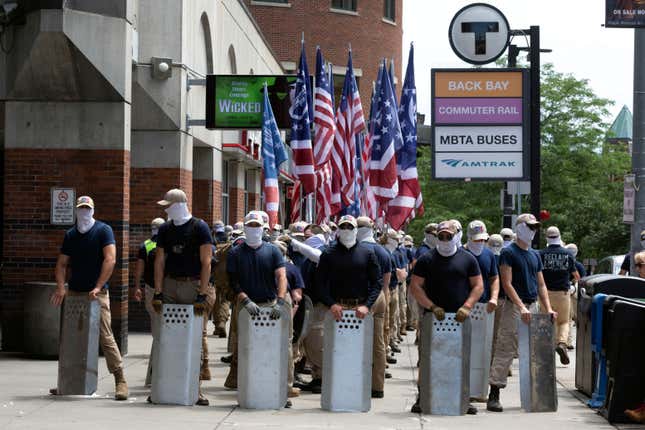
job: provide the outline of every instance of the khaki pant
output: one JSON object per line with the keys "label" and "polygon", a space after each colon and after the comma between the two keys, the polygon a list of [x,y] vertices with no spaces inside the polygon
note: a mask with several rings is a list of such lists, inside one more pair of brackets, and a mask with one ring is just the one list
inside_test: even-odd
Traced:
{"label": "khaki pant", "polygon": [[321,303],[314,304],[314,309],[311,317],[309,329],[303,343],[306,357],[312,368],[312,376],[314,379],[318,379],[322,378],[323,352],[323,334],[324,318],[328,308]]}
{"label": "khaki pant", "polygon": [[373,334],[374,332],[373,350],[372,385],[372,390],[380,391],[384,391],[384,384],[386,364],[386,346],[384,336],[384,324],[386,305],[385,294],[381,292],[371,309],[374,321]]}
{"label": "khaki pant", "polygon": [[230,303],[226,300],[223,288],[216,288],[217,293],[215,302],[212,314],[212,319],[215,326],[220,329],[225,329],[226,323],[228,321],[230,314]]}
{"label": "khaki pant", "polygon": [[408,290],[407,295],[407,325],[415,328],[416,329],[419,325],[419,306],[416,300],[412,294]]}
{"label": "khaki pant", "polygon": [[571,298],[568,291],[548,291],[549,299],[553,310],[558,313],[555,326],[555,344],[557,345],[561,343],[567,345],[570,327],[569,325],[571,304]]}
{"label": "khaki pant", "polygon": [[[122,357],[113,335],[111,324],[111,315],[108,289],[105,288],[96,296],[100,306],[99,341],[103,352],[109,372],[113,374],[122,367]],[[88,292],[79,292],[68,290],[67,295],[72,296],[83,296],[88,297]]]}
{"label": "khaki pant", "polygon": [[405,281],[398,286],[398,301],[399,305],[398,324],[398,333],[402,334],[402,333],[406,332],[407,320],[407,286]]}
{"label": "khaki pant", "polygon": [[570,296],[571,303],[570,306],[569,330],[567,341],[567,345],[574,346],[573,331],[574,320],[577,324],[577,306],[578,302],[577,297],[577,293]]}
{"label": "khaki pant", "polygon": [[[518,334],[517,330],[520,313],[519,309],[509,300],[501,300],[500,298],[496,313],[500,315],[499,319],[498,330],[493,358],[490,371],[489,384],[502,388],[507,384],[508,373],[513,360],[517,354],[518,348]],[[537,303],[534,303],[527,308],[533,313],[537,313]]]}
{"label": "khaki pant", "polygon": [[387,339],[388,345],[393,343],[396,338],[399,331],[398,319],[399,317],[399,296],[398,289],[390,290],[389,317],[389,323],[390,329],[389,334],[389,338]]}
{"label": "khaki pant", "polygon": [[[200,280],[195,280],[181,281],[166,277],[163,282],[162,292],[163,296],[163,302],[171,304],[182,304],[186,305],[194,303],[199,292],[200,286]],[[213,287],[209,286],[206,296],[207,308],[204,314],[202,332],[202,350],[201,355],[202,365],[204,360],[208,360],[207,326],[208,320],[207,316],[212,308],[215,300],[215,291]]]}
{"label": "khaki pant", "polygon": [[391,295],[388,287],[383,289],[383,293],[385,298],[386,308],[385,306],[384,324],[384,328],[383,332],[386,345],[386,353],[388,350],[390,335],[390,329],[389,318],[390,312],[389,308],[391,301]]}

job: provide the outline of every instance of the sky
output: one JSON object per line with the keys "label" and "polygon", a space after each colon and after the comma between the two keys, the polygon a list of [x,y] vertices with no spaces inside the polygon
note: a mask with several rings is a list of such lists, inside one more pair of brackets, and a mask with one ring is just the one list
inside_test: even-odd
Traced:
{"label": "sky", "polygon": [[[588,79],[591,87],[598,96],[614,100],[615,104],[611,109],[610,123],[625,104],[632,110],[633,100],[633,49],[634,29],[604,28],[605,0],[581,0],[577,1],[553,0],[489,0],[486,2],[501,10],[509,22],[511,29],[524,29],[534,25],[540,26],[542,48],[552,49],[553,53],[542,53],[541,63],[553,63],[557,71],[572,74],[579,79]],[[463,7],[477,1],[455,0],[403,0],[403,63],[406,67],[410,41],[415,43],[415,71],[418,111],[427,115],[430,111],[431,96],[430,85],[430,69],[435,68],[466,68],[472,66],[459,59],[451,49],[448,38],[448,28],[453,15]],[[527,46],[523,38],[514,38],[513,42],[520,46]],[[428,115],[425,124],[430,124]]]}

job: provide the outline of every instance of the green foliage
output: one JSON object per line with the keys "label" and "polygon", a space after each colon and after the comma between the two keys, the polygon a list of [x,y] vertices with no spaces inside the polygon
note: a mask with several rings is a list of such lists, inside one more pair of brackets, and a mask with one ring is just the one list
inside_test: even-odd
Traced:
{"label": "green foliage", "polygon": [[[630,156],[621,148],[612,147],[605,142],[608,128],[609,108],[614,101],[598,97],[590,87],[588,81],[555,71],[550,63],[542,68],[542,129],[542,208],[550,211],[551,217],[544,226],[556,225],[560,228],[564,241],[577,243],[580,250],[579,258],[600,257],[625,252],[629,246],[629,229],[622,223],[623,175],[631,169]],[[465,227],[470,220],[479,219],[485,222],[490,232],[498,232],[501,227],[500,191],[503,185],[499,182],[433,181],[431,177],[431,148],[419,148],[418,167],[426,211],[424,217],[413,221],[407,229],[419,242],[423,237],[423,228],[426,223],[455,218],[460,220]],[[522,200],[523,211],[529,211],[528,197]]]}

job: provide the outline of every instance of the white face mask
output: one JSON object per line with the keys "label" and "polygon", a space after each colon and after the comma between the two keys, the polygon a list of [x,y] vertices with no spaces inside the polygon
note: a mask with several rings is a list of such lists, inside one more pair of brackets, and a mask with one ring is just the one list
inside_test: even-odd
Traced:
{"label": "white face mask", "polygon": [[246,244],[251,247],[255,248],[259,247],[262,243],[263,229],[262,227],[253,227],[245,226],[244,229],[246,240]]}
{"label": "white face mask", "polygon": [[482,242],[476,242],[468,241],[468,249],[476,256],[480,256],[483,251],[484,247],[484,243]]}
{"label": "white face mask", "polygon": [[174,225],[179,226],[184,224],[189,221],[192,216],[188,210],[187,203],[174,203],[165,209],[169,219],[172,221]]}
{"label": "white face mask", "polygon": [[370,241],[370,242],[374,241],[373,236],[373,229],[370,227],[359,227],[357,231],[357,241],[359,242],[366,241]]}
{"label": "white face mask", "polygon": [[645,249],[645,240],[641,240],[640,243],[642,249]]}
{"label": "white face mask", "polygon": [[387,243],[385,245],[386,249],[387,249],[391,252],[393,252],[398,246],[398,241],[397,241],[393,239],[388,239]]}
{"label": "white face mask", "polygon": [[94,225],[95,221],[93,217],[94,213],[94,208],[81,207],[76,209],[77,224],[77,228],[80,233],[84,234],[88,232]]}
{"label": "white face mask", "polygon": [[502,247],[496,246],[491,246],[490,248],[492,252],[496,255],[500,255]]}
{"label": "white face mask", "polygon": [[438,240],[436,236],[436,235],[431,234],[427,233],[425,234],[425,238],[424,240],[425,244],[431,248],[435,248],[437,244]]}
{"label": "white face mask", "polygon": [[158,230],[160,229],[157,228],[152,228],[151,230],[151,234],[152,236],[156,236],[158,234]]}
{"label": "white face mask", "polygon": [[526,223],[522,223],[518,225],[517,224],[516,231],[518,239],[525,243],[530,245],[533,240],[534,237],[536,232],[528,227]]}
{"label": "white face mask", "polygon": [[511,240],[504,240],[503,242],[503,246],[504,248],[507,247],[513,243],[513,241]]}
{"label": "white face mask", "polygon": [[561,239],[560,237],[554,238],[548,238],[546,239],[547,245],[561,245]]}
{"label": "white face mask", "polygon": [[461,245],[462,235],[463,237],[463,233],[464,232],[460,231],[455,234],[456,242],[456,243],[459,247]]}
{"label": "white face mask", "polygon": [[451,241],[438,241],[436,247],[437,251],[441,256],[448,257],[454,255],[457,251],[458,238],[456,234]]}
{"label": "white face mask", "polygon": [[357,229],[353,228],[355,229],[350,230],[346,230],[338,229],[338,239],[340,243],[348,249],[352,247],[356,244],[357,240]]}

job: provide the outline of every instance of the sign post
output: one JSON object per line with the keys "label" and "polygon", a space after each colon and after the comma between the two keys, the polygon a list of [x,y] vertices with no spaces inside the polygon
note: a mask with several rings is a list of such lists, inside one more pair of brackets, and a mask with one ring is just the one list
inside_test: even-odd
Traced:
{"label": "sign post", "polygon": [[50,222],[54,225],[73,225],[75,222],[75,190],[72,188],[51,188],[51,203]]}

